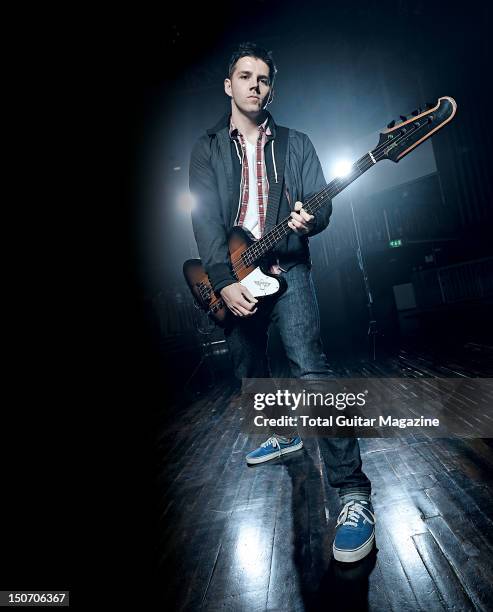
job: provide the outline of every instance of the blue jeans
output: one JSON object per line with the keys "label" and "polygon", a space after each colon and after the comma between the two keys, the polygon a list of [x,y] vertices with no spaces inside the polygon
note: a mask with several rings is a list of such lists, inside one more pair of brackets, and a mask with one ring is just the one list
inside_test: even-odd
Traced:
{"label": "blue jeans", "polygon": [[[313,281],[309,267],[300,263],[282,274],[287,282],[288,288],[270,307],[259,311],[250,318],[234,318],[234,324],[224,331],[237,379],[268,377],[267,349],[268,331],[271,324],[276,324],[289,362],[293,378],[310,379],[333,378],[334,376],[329,367],[320,338],[320,316]],[[370,495],[371,483],[363,472],[359,444],[357,438],[319,438],[319,445],[327,470],[328,479],[331,486],[338,488],[340,496],[351,494]]]}

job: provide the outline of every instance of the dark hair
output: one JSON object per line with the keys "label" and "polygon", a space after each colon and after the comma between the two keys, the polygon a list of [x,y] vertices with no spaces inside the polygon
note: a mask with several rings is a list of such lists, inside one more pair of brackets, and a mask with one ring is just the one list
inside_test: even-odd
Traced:
{"label": "dark hair", "polygon": [[233,53],[230,59],[228,67],[228,75],[231,79],[236,63],[243,57],[254,57],[263,61],[269,66],[269,75],[271,87],[273,85],[277,71],[277,69],[271,52],[260,46],[255,43],[249,42],[245,42],[240,44],[236,50]]}

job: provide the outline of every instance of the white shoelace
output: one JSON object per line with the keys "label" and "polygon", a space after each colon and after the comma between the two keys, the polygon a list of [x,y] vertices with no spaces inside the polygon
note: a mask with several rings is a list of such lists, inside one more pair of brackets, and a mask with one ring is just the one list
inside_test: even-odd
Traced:
{"label": "white shoelace", "polygon": [[278,447],[279,456],[281,456],[281,448],[279,442],[275,436],[271,436],[268,440],[261,444],[261,447],[266,447],[271,444],[274,448]]}
{"label": "white shoelace", "polygon": [[342,525],[350,525],[356,527],[360,517],[370,524],[375,524],[375,517],[374,515],[367,506],[363,506],[358,500],[351,500],[345,505],[338,518],[337,522],[337,526]]}

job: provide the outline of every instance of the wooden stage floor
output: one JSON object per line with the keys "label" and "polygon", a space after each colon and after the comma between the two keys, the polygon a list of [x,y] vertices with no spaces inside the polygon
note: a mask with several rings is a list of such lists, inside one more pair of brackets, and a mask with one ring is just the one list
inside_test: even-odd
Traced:
{"label": "wooden stage floor", "polygon": [[[360,563],[343,565],[333,560],[331,550],[334,528],[339,509],[337,492],[329,486],[316,438],[306,439],[303,451],[254,467],[247,467],[244,456],[263,440],[241,433],[235,409],[241,397],[229,381],[223,381],[203,396],[181,407],[172,419],[163,417],[158,429],[157,452],[157,488],[159,504],[158,587],[163,606],[175,610],[289,611],[318,610],[399,610],[493,610],[493,440],[421,439],[410,437],[360,440],[364,470],[372,482],[376,517],[376,551]],[[415,353],[406,353],[374,363],[368,362],[336,365],[334,369],[340,376],[492,376],[482,352],[473,348],[463,358],[437,361]]]}

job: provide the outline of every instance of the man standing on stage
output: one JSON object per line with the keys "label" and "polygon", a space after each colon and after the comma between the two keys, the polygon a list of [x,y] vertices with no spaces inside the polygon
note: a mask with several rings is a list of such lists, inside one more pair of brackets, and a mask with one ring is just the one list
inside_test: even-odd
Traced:
{"label": "man standing on stage", "polygon": [[[224,88],[231,101],[231,111],[197,141],[192,153],[190,165],[190,189],[198,202],[192,214],[193,227],[200,256],[215,291],[233,314],[225,335],[237,378],[259,378],[268,376],[266,355],[268,327],[273,323],[278,326],[293,378],[320,379],[332,377],[321,342],[319,314],[312,278],[308,239],[327,228],[333,206],[327,205],[312,216],[303,209],[303,202],[326,185],[320,163],[310,139],[303,133],[276,125],[266,107],[272,101],[276,69],[271,53],[252,43],[245,43],[232,55]],[[338,518],[333,550],[338,561],[353,562],[365,557],[372,549],[374,541],[374,516],[370,498],[371,483],[363,472],[358,439],[322,438],[319,442],[326,465],[329,483],[338,489],[343,508]],[[233,226],[240,225],[258,239],[275,224],[290,215],[289,226],[293,231],[278,244],[273,252],[270,271],[284,276],[288,287],[268,310],[257,310],[257,299],[234,277],[230,264],[227,235]],[[247,464],[258,464],[301,449],[304,444],[296,431],[288,437],[275,434],[246,456]]]}

